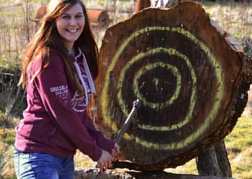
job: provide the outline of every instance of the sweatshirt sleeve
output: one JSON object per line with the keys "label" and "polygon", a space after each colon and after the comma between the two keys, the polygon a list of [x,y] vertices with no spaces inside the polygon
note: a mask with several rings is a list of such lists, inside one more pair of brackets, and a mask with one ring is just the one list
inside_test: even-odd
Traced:
{"label": "sweatshirt sleeve", "polygon": [[85,115],[86,119],[85,119],[87,122],[87,129],[89,133],[96,141],[98,146],[110,153],[111,153],[112,150],[115,144],[115,142],[104,137],[102,133],[95,128],[92,121],[88,115]]}
{"label": "sweatshirt sleeve", "polygon": [[44,105],[46,110],[51,117],[55,125],[58,129],[61,132],[82,152],[87,155],[96,162],[100,158],[102,153],[102,149],[97,145],[95,139],[91,137],[86,127],[82,123],[82,119],[80,119],[77,113],[72,109],[72,105],[71,98],[69,91],[69,79],[66,72],[64,63],[62,59],[55,53],[50,56],[50,64],[38,74],[34,81],[40,94]]}

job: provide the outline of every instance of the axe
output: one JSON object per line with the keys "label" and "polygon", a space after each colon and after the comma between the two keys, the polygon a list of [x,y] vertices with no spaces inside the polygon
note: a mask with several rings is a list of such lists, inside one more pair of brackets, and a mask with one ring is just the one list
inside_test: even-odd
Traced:
{"label": "axe", "polygon": [[[130,123],[134,116],[136,112],[137,106],[139,105],[139,101],[138,99],[134,101],[133,102],[133,106],[130,113],[124,123],[121,129],[119,134],[117,136],[115,140],[116,143],[118,144],[126,131],[129,126]],[[93,179],[95,179],[100,175],[100,171],[98,171],[94,177]]]}

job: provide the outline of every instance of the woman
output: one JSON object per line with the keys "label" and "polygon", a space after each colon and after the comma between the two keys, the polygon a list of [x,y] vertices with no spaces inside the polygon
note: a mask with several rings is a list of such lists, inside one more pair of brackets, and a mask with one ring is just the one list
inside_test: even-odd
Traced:
{"label": "woman", "polygon": [[21,179],[30,178],[71,179],[74,175],[74,167],[73,156],[78,149],[95,161],[97,161],[102,172],[111,164],[114,158],[119,152],[119,146],[111,140],[104,138],[101,132],[97,131],[86,112],[86,108],[91,95],[95,90],[92,77],[95,78],[98,72],[97,57],[98,52],[96,43],[90,29],[89,23],[85,7],[81,0],[51,0],[47,8],[47,13],[44,17],[40,28],[34,37],[28,45],[23,64],[23,69],[20,83],[26,88],[28,108],[22,113],[24,117],[16,128],[16,136],[14,158],[17,177]]}

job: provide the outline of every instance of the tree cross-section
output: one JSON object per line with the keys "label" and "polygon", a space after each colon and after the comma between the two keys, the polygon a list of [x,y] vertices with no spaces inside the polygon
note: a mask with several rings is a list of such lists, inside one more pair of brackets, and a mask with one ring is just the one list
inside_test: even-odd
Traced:
{"label": "tree cross-section", "polygon": [[97,120],[100,127],[106,130],[111,138],[115,138],[129,113],[134,99],[139,99],[141,103],[135,117],[120,143],[121,151],[118,161],[114,163],[114,167],[125,167],[131,169],[150,171],[181,165],[205,151],[211,146],[217,143],[231,132],[247,101],[247,91],[251,82],[251,64],[234,41],[230,41],[228,33],[222,31],[215,26],[200,4],[191,2],[184,2],[170,9],[149,8],[139,12],[132,17],[109,28],[105,34],[100,52],[99,75],[96,84],[98,95],[96,102],[98,107]]}

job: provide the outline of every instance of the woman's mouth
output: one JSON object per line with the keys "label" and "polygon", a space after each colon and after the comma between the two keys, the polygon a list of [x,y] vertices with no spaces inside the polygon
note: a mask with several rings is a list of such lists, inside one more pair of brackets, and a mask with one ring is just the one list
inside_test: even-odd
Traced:
{"label": "woman's mouth", "polygon": [[73,33],[75,33],[79,30],[77,29],[67,29],[68,32]]}

